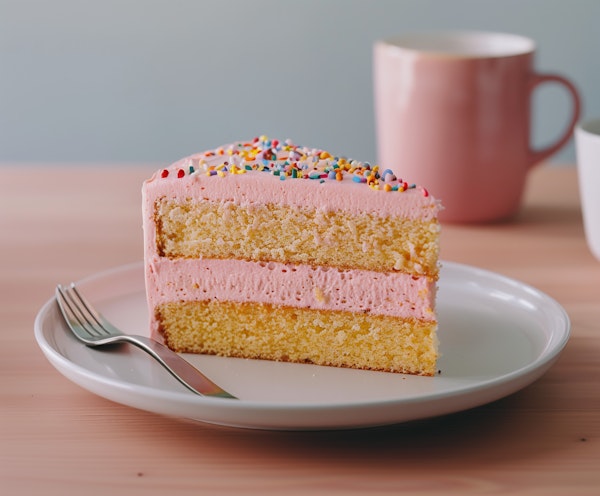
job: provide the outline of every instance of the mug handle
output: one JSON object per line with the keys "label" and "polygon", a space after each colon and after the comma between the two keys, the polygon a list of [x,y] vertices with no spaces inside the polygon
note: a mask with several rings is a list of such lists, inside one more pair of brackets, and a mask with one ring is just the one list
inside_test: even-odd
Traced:
{"label": "mug handle", "polygon": [[567,79],[557,74],[533,74],[530,84],[530,94],[541,84],[547,82],[555,82],[565,86],[572,98],[573,106],[571,119],[567,128],[561,137],[554,143],[540,150],[530,150],[529,166],[532,167],[555,153],[567,143],[573,132],[574,128],[580,117],[581,105],[580,98],[577,90],[573,84]]}

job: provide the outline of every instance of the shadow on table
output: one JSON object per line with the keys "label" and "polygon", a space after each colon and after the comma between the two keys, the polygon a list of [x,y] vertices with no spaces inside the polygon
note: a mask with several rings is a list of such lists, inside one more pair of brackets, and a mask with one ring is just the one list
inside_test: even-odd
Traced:
{"label": "shadow on table", "polygon": [[[563,450],[588,441],[592,433],[582,417],[582,424],[574,425],[564,413],[577,391],[559,384],[572,379],[565,378],[555,366],[538,381],[521,391],[490,404],[451,415],[383,427],[333,431],[305,431],[297,432],[248,430],[205,425],[186,421],[173,421],[172,434],[202,451],[204,437],[219,438],[219,444],[223,449],[222,455],[231,452],[244,459],[268,459],[279,465],[324,463],[333,467],[342,463],[346,470],[374,467],[380,469],[421,467],[425,464],[440,468],[463,467],[471,463],[480,467],[505,463],[516,464],[519,460],[551,455],[553,451]],[[581,357],[587,346],[585,340],[572,340],[559,360],[566,360],[568,368]],[[586,399],[578,398],[574,401],[580,403]]]}

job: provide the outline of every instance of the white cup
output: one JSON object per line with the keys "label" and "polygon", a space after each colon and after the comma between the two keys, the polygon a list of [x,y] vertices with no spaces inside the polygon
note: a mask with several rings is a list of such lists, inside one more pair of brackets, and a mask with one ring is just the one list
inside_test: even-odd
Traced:
{"label": "white cup", "polygon": [[600,261],[600,119],[580,123],[575,131],[578,174],[585,235],[590,249],[595,257]]}

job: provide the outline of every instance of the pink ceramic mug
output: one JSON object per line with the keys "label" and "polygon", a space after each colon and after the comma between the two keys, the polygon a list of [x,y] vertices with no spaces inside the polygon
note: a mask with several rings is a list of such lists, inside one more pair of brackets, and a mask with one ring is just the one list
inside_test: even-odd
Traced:
{"label": "pink ceramic mug", "polygon": [[[507,218],[516,212],[520,204],[527,173],[535,165],[553,154],[566,144],[579,117],[580,103],[577,91],[568,80],[558,75],[540,74],[533,71],[534,41],[524,37],[510,34],[478,32],[450,32],[413,34],[377,42],[374,48],[374,88],[379,166],[392,168],[404,176],[405,180],[423,185],[442,201],[445,208],[440,217],[443,222],[485,222]],[[563,84],[572,96],[573,106],[570,121],[563,135],[553,144],[541,150],[532,150],[530,143],[531,98],[534,89],[544,81]]]}

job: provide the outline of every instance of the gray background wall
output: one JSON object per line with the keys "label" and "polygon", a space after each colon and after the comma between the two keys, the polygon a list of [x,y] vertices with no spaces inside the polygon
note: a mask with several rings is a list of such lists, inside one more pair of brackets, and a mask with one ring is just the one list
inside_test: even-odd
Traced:
{"label": "gray background wall", "polygon": [[[112,161],[169,162],[190,153],[259,134],[286,139],[364,160],[375,160],[375,147],[371,71],[371,46],[376,39],[408,31],[439,29],[471,29],[513,32],[533,37],[538,44],[537,69],[569,76],[580,89],[584,102],[584,117],[600,116],[600,0],[256,0],[173,0],[169,1],[101,0],[0,0],[0,162],[89,162]],[[570,106],[565,92],[551,86],[537,92],[534,102],[534,142],[541,146],[559,134]],[[573,143],[554,159],[560,162],[574,161]]]}

